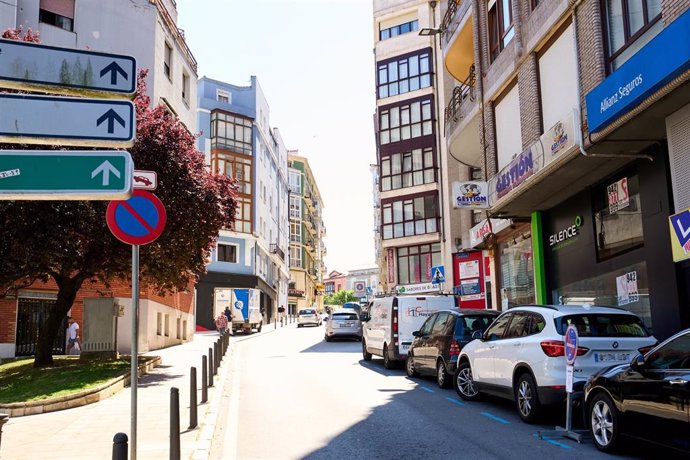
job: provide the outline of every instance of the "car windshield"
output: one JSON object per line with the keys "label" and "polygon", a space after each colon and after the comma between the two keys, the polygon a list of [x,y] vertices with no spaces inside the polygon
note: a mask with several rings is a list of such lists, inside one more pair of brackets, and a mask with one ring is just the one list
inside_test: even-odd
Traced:
{"label": "car windshield", "polygon": [[650,334],[637,316],[625,314],[580,314],[563,316],[555,319],[556,327],[559,334],[564,335],[568,326],[572,324],[576,327],[579,337],[648,337]]}
{"label": "car windshield", "polygon": [[303,310],[299,312],[299,314],[300,316],[311,315],[315,314],[315,310]]}
{"label": "car windshield", "polygon": [[476,331],[484,332],[491,323],[493,318],[483,315],[466,315],[468,316],[457,317],[455,326],[454,337],[459,340],[471,340],[472,334]]}
{"label": "car windshield", "polygon": [[333,314],[332,319],[337,320],[357,320],[358,318],[356,314],[352,313],[353,314],[347,313],[336,313],[338,314]]}

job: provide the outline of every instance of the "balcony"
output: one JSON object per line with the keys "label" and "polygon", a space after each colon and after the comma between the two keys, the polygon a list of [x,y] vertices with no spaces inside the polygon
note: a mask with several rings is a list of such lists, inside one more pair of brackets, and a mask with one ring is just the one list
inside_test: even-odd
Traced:
{"label": "balcony", "polygon": [[456,85],[452,93],[449,103],[444,112],[445,132],[449,150],[455,158],[470,166],[481,167],[483,160],[479,134],[479,128],[480,110],[478,102],[479,96],[476,91],[476,78],[474,63],[469,68],[466,79]]}
{"label": "balcony", "polygon": [[310,276],[314,278],[318,278],[316,277],[318,276],[317,269],[313,267],[311,269],[310,267],[307,271]]}
{"label": "balcony", "polygon": [[474,64],[471,64],[468,75],[466,79],[455,86],[453,89],[450,101],[444,112],[445,130],[446,136],[453,132],[459,121],[466,117],[473,106],[476,105],[476,74]]}
{"label": "balcony", "polygon": [[441,25],[443,32],[441,41],[444,53],[445,66],[449,73],[458,81],[464,81],[467,77],[467,70],[474,61],[473,28],[471,0],[449,0],[447,10]]}
{"label": "balcony", "polygon": [[270,252],[273,254],[277,254],[281,260],[285,260],[284,257],[285,257],[284,252],[279,246],[277,243],[272,243],[270,246]]}
{"label": "balcony", "polygon": [[304,221],[305,226],[311,235],[315,236],[317,233],[316,227],[313,216],[309,215],[306,215]]}
{"label": "balcony", "polygon": [[314,241],[310,239],[306,241],[305,246],[308,252],[313,255],[316,253],[316,246]]}

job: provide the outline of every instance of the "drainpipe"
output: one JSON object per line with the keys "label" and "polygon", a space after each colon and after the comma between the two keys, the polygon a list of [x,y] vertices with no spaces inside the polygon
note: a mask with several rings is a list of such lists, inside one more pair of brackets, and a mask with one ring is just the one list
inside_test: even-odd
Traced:
{"label": "drainpipe", "polygon": [[[571,12],[573,31],[573,38],[576,55],[576,65],[577,97],[579,110],[578,111],[577,144],[582,155],[589,158],[627,158],[646,159],[650,161],[654,160],[652,156],[647,154],[627,154],[623,153],[619,154],[588,153],[584,147],[584,143],[582,126],[584,125],[583,120],[583,111],[581,95],[580,67],[579,52],[579,47],[576,11],[582,0],[576,0],[571,7]],[[628,117],[624,116],[615,124],[606,129],[600,136],[611,133],[618,125],[628,121],[632,116]],[[588,132],[589,139],[592,146],[597,144],[591,140],[591,133]]]}
{"label": "drainpipe", "polygon": [[[445,214],[444,201],[444,187],[443,172],[441,156],[441,138],[440,127],[441,123],[440,118],[440,111],[439,107],[440,103],[439,92],[439,75],[437,55],[439,47],[437,43],[437,38],[438,34],[433,34],[433,44],[434,48],[433,53],[434,77],[435,85],[435,98],[436,126],[437,155],[439,168],[439,184],[440,188],[439,199],[439,209],[441,209],[444,215],[444,221],[441,225],[441,232],[442,242],[446,242],[445,226],[446,220],[451,217]],[[436,17],[435,8],[437,4],[437,0],[431,0],[430,5],[432,9],[432,28],[436,29]]]}

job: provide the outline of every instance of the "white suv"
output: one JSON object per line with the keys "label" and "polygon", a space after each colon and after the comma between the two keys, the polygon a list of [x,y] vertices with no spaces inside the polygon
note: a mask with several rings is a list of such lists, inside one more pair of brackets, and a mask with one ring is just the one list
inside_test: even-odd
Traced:
{"label": "white suv", "polygon": [[465,346],[460,353],[454,379],[454,386],[459,396],[466,400],[477,400],[483,392],[515,400],[521,420],[531,423],[536,420],[544,406],[561,402],[565,399],[566,364],[564,353],[564,334],[569,324],[576,325],[579,335],[577,356],[574,367],[574,391],[580,391],[589,376],[601,369],[614,364],[627,363],[639,353],[650,349],[658,342],[649,333],[637,316],[626,310],[610,307],[562,305],[556,306],[517,306],[501,314],[484,333]]}

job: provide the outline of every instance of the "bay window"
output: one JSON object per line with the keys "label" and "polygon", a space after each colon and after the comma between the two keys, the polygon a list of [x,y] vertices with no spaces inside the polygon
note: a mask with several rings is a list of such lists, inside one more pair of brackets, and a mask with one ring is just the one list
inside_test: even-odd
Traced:
{"label": "bay window", "polygon": [[403,199],[394,199],[382,201],[383,239],[401,238],[404,237],[438,232],[439,218],[438,198],[436,192],[431,192]]}

